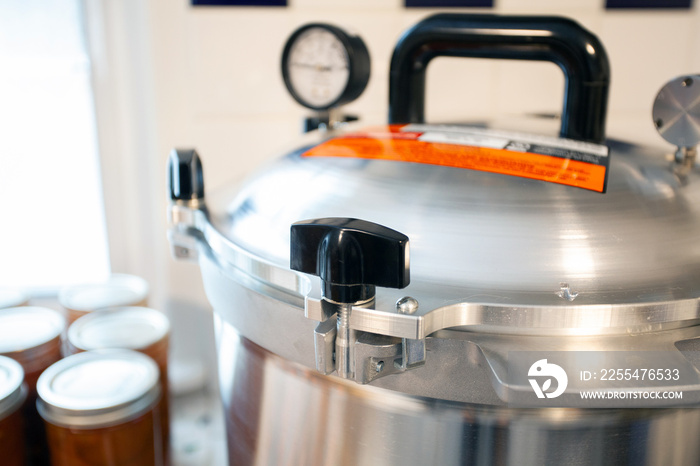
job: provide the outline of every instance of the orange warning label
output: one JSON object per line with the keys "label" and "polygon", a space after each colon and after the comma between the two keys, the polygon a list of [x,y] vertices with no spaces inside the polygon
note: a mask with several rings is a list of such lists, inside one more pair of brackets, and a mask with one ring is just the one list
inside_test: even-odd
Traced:
{"label": "orange warning label", "polygon": [[[477,129],[456,130],[453,126],[444,131],[439,127],[425,127],[421,125],[393,126],[373,128],[331,139],[316,146],[304,153],[304,157],[343,157],[401,161],[455,167],[534,179],[572,186],[599,192],[605,192],[608,161],[607,147],[574,141],[540,137],[524,138],[520,135]],[[428,131],[411,131],[412,127],[428,128]]]}

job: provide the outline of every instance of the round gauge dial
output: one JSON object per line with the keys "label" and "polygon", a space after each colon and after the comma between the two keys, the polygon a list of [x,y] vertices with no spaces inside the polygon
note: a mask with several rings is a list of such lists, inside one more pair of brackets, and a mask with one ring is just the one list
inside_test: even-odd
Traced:
{"label": "round gauge dial", "polygon": [[368,51],[362,40],[334,26],[323,24],[308,24],[296,30],[290,37],[284,49],[282,60],[282,72],[285,84],[292,96],[302,105],[315,110],[325,110],[352,101],[360,95],[368,82],[370,71],[370,63]]}

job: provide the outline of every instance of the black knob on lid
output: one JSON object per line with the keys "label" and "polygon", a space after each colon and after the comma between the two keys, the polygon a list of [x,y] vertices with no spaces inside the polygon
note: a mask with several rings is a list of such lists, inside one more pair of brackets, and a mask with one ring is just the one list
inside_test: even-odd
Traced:
{"label": "black knob on lid", "polygon": [[200,158],[194,149],[174,149],[170,152],[169,159],[169,176],[170,194],[171,200],[189,200],[200,199],[204,197],[203,169]]}
{"label": "black knob on lid", "polygon": [[323,281],[325,297],[335,302],[352,303],[371,298],[374,294],[374,287],[405,288],[410,282],[409,267],[408,236],[383,226],[362,220],[347,218],[324,218],[297,222],[291,226],[291,236],[290,267],[294,270],[319,276]]}

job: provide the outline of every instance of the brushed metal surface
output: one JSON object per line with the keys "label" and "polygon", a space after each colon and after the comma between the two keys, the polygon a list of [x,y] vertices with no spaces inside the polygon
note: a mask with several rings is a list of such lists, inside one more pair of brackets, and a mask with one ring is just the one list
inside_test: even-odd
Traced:
{"label": "brushed metal surface", "polygon": [[[521,391],[520,385],[511,380],[508,370],[508,354],[512,352],[543,351],[654,351],[663,352],[674,358],[686,358],[687,352],[700,351],[700,325],[660,331],[651,331],[618,335],[521,335],[466,331],[442,330],[425,339],[426,364],[405,372],[367,380],[372,386],[413,396],[492,406],[506,406],[512,394]],[[315,348],[316,322],[304,317],[303,309],[266,294],[255,291],[231,279],[213,262],[202,261],[201,265],[207,295],[214,308],[217,319],[249,340],[282,358],[311,370],[317,367]],[[684,396],[676,405],[695,406],[700,398],[700,384],[696,382],[683,386]],[[371,348],[361,343],[362,339],[356,344],[362,346],[360,361],[373,356],[390,364],[392,357],[379,347]],[[700,362],[688,361],[697,368]],[[220,371],[229,370],[222,366]],[[526,383],[525,390],[531,390]],[[229,389],[223,386],[223,393]]]}
{"label": "brushed metal surface", "polygon": [[603,410],[557,409],[509,409],[415,397],[322,375],[274,355],[242,337],[225,321],[217,319],[217,337],[221,386],[226,418],[230,465],[377,466],[402,465],[512,465],[523,466],[547,464],[584,466],[589,465],[681,466],[700,463],[700,444],[696,441],[700,427],[700,409]]}
{"label": "brushed metal surface", "polygon": [[[700,318],[700,298],[658,301],[634,302],[640,299],[637,293],[621,291],[615,296],[593,292],[583,293],[572,290],[570,286],[560,286],[556,293],[519,291],[507,293],[503,291],[450,286],[442,284],[414,283],[410,288],[411,293],[419,299],[419,307],[411,314],[405,314],[396,309],[396,302],[404,299],[404,290],[378,289],[376,300],[367,307],[355,307],[350,319],[350,328],[400,338],[422,338],[442,329],[453,328],[492,333],[543,335],[592,335],[649,332],[696,325]],[[183,225],[177,223],[171,228],[169,237],[175,249],[187,247],[187,259],[199,259],[203,270],[212,264],[217,270],[216,275],[224,274],[233,281],[259,293],[273,297],[281,303],[303,308],[306,318],[322,322],[337,312],[327,301],[321,301],[319,282],[312,277],[292,271],[284,266],[274,264],[238,246],[225,237],[209,223],[205,210],[192,210],[189,215],[193,221],[181,232]],[[599,300],[611,300],[605,304],[594,304]]]}
{"label": "brushed metal surface", "polygon": [[[694,171],[681,181],[660,153],[612,141],[608,193],[604,195],[548,183],[481,172],[426,165],[367,160],[302,158],[298,150],[271,164],[241,188],[226,188],[207,200],[207,209],[197,209],[181,234],[195,239],[207,294],[215,310],[221,391],[226,412],[230,464],[257,465],[569,464],[586,465],[680,465],[700,463],[700,412],[690,400],[688,408],[596,410],[565,409],[513,410],[502,402],[509,389],[504,371],[505,351],[526,349],[677,350],[678,343],[697,347],[700,288],[700,206],[700,177]],[[317,324],[305,312],[324,320],[318,280],[289,271],[289,225],[298,220],[331,216],[363,218],[403,232],[411,239],[411,285],[403,291],[379,290],[374,309],[352,309],[350,328],[404,338],[426,338],[427,361],[423,367],[373,380],[369,386],[315,373],[314,330]],[[406,295],[414,297],[420,305],[414,314],[397,313],[395,303]]]}
{"label": "brushed metal surface", "polygon": [[[515,305],[551,302],[563,305],[662,302],[700,297],[700,243],[696,240],[700,227],[699,207],[700,178],[696,172],[690,173],[684,185],[669,167],[664,155],[610,140],[612,158],[606,195],[544,182],[470,170],[392,161],[300,157],[300,150],[276,161],[236,192],[224,189],[207,200],[211,225],[221,236],[268,263],[287,269],[289,253],[289,225],[295,221],[318,217],[355,217],[385,225],[409,235],[411,243],[411,284],[404,293],[418,298],[412,289],[434,289],[436,300],[471,296],[475,291]],[[562,295],[561,284],[566,284],[572,292]]]}
{"label": "brushed metal surface", "polygon": [[700,143],[700,76],[694,75],[686,75],[674,79],[667,83],[658,93],[653,106],[652,115],[657,130],[665,140],[679,147],[691,147]]}

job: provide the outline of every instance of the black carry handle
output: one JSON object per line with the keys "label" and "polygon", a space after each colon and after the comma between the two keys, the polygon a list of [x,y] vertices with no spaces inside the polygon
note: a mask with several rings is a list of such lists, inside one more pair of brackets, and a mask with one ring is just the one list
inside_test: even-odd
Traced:
{"label": "black carry handle", "polygon": [[558,65],[565,75],[565,90],[560,133],[561,137],[597,142],[604,142],[608,91],[610,79],[610,68],[606,52],[597,37],[572,20],[559,17],[544,17],[450,14],[439,14],[427,18],[408,30],[396,45],[391,62],[389,92],[389,123],[424,123],[425,77],[428,61],[438,56],[446,56],[550,61]]}

